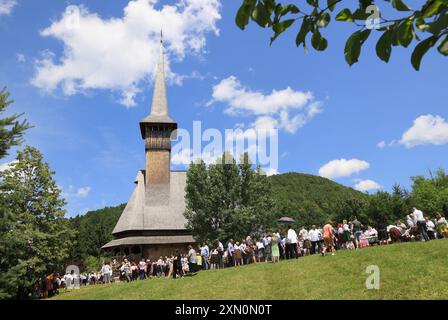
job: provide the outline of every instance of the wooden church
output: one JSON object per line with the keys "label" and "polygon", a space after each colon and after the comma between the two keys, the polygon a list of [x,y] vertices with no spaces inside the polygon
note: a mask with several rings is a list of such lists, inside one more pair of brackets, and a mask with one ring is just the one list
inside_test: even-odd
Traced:
{"label": "wooden church", "polygon": [[165,78],[165,61],[162,41],[161,41],[159,58],[155,80],[155,85],[150,115],[140,122],[141,136],[145,140],[146,158],[146,169],[138,171],[135,181],[135,189],[119,219],[113,231],[114,239],[101,248],[112,252],[116,256],[120,256],[132,254],[147,258],[156,258],[160,256],[171,255],[177,248],[184,252],[188,245],[195,242],[191,234],[186,229],[186,220],[183,214],[185,210],[185,200],[186,172],[175,172],[170,170],[171,150],[171,137],[177,128],[177,123],[168,115],[168,107]]}

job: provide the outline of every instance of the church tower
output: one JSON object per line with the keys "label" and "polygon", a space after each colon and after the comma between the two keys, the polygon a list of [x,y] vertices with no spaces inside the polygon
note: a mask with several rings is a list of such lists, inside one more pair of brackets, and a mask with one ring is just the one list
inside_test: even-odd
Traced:
{"label": "church tower", "polygon": [[146,167],[145,180],[146,184],[170,184],[171,134],[177,129],[177,124],[168,114],[168,108],[165,78],[165,60],[163,46],[163,42],[161,39],[160,46],[160,51],[155,80],[154,92],[152,101],[151,114],[140,122],[141,136],[145,140],[146,158]]}
{"label": "church tower", "polygon": [[119,258],[125,256],[135,259],[146,258],[156,259],[161,256],[170,255],[176,251],[187,252],[188,245],[195,243],[190,231],[186,229],[187,222],[184,214],[186,206],[185,200],[186,178],[186,171],[170,171],[171,141],[177,128],[177,124],[169,115],[165,79],[165,60],[162,40],[160,46],[160,52],[155,79],[154,90],[150,115],[140,122],[141,136],[145,141],[146,163],[144,170],[138,170],[135,180],[135,188],[112,233],[114,239],[103,246],[104,250],[111,251],[115,257]]}

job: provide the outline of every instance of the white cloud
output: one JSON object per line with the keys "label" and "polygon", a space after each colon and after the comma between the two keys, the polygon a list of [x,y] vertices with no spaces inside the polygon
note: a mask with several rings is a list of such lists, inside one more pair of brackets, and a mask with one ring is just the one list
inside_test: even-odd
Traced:
{"label": "white cloud", "polygon": [[17,161],[10,161],[12,162],[0,164],[0,172],[3,172],[9,169],[10,169],[13,164],[19,162]]}
{"label": "white cloud", "polygon": [[13,9],[17,4],[17,1],[15,0],[0,0],[0,16],[3,15],[10,15]]}
{"label": "white cloud", "polygon": [[302,92],[293,90],[290,86],[282,90],[274,90],[269,94],[265,94],[261,92],[252,90],[242,85],[234,75],[222,80],[216,85],[213,88],[212,100],[207,104],[210,105],[216,102],[221,102],[227,104],[227,108],[223,111],[229,115],[254,115],[258,117],[252,125],[259,128],[263,125],[267,125],[270,128],[280,128],[292,134],[308,122],[316,115],[322,111],[322,103],[319,101],[315,101],[311,91]]}
{"label": "white cloud", "polygon": [[89,192],[93,189],[89,186],[81,187],[80,188],[76,188],[71,185],[68,188],[65,192],[63,187],[59,187],[62,191],[61,195],[65,198],[67,199],[80,198],[85,198],[91,193]]}
{"label": "white cloud", "polygon": [[26,62],[26,58],[24,54],[20,53],[17,53],[16,56],[17,61],[21,63],[22,63]]}
{"label": "white cloud", "polygon": [[304,107],[313,97],[311,92],[297,92],[289,87],[281,91],[273,90],[270,95],[265,95],[260,92],[251,90],[243,86],[235,76],[230,76],[213,87],[213,99],[216,101],[224,102],[228,103],[227,113],[231,114],[235,114],[247,112],[258,115],[263,114],[273,114],[278,112],[283,109]]}
{"label": "white cloud", "polygon": [[352,159],[348,160],[344,158],[330,161],[324,165],[320,168],[318,174],[323,177],[331,179],[343,177],[347,177],[353,174],[358,173],[363,170],[368,169],[370,165],[368,162],[362,160],[356,159]]}
{"label": "white cloud", "polygon": [[374,181],[369,179],[364,180],[356,179],[357,182],[354,188],[359,191],[363,191],[362,192],[377,190],[382,188],[378,183]]}
{"label": "white cloud", "polygon": [[401,139],[399,143],[404,145],[407,148],[411,148],[420,145],[430,144],[435,145],[442,145],[448,143],[448,122],[445,121],[445,119],[438,115],[434,116],[429,114],[420,116],[414,120],[413,126],[404,132]]}
{"label": "white cloud", "polygon": [[382,141],[378,143],[377,146],[378,148],[383,149],[385,146],[386,148],[386,142],[384,141]]}
{"label": "white cloud", "polygon": [[272,117],[268,116],[259,116],[252,125],[253,128],[257,131],[269,131],[277,128],[278,122],[277,120]]}
{"label": "white cloud", "polygon": [[44,51],[43,56],[36,61],[36,72],[32,81],[34,85],[48,92],[52,92],[60,87],[65,95],[71,95],[95,89],[111,90],[121,94],[120,103],[128,107],[135,105],[135,97],[142,89],[142,84],[153,77],[159,52],[160,31],[162,27],[167,57],[167,74],[170,79],[178,82],[180,78],[171,71],[169,65],[171,60],[182,61],[187,54],[200,54],[204,52],[207,34],[211,32],[218,35],[219,31],[216,24],[221,17],[219,12],[221,5],[219,0],[184,0],[175,5],[165,5],[159,9],[155,7],[159,0],[135,0],[128,3],[121,18],[102,18],[99,14],[93,13],[83,6],[68,6],[62,17],[40,33],[44,37],[51,37],[64,42],[63,56],[57,58],[52,52]]}
{"label": "white cloud", "polygon": [[77,189],[76,196],[82,198],[84,198],[88,196],[91,190],[91,187],[87,186],[88,187],[82,187]]}

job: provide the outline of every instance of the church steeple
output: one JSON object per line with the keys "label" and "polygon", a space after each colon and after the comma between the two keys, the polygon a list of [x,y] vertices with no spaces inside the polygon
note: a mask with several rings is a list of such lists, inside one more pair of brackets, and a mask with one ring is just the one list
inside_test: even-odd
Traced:
{"label": "church steeple", "polygon": [[165,60],[163,46],[163,41],[161,38],[160,45],[160,50],[156,73],[155,80],[154,92],[152,102],[151,115],[155,115],[160,116],[168,115],[168,107],[166,91],[165,76]]}
{"label": "church steeple", "polygon": [[177,125],[168,113],[168,106],[166,90],[165,75],[165,59],[164,55],[162,34],[161,33],[160,51],[155,78],[154,89],[150,115],[140,122],[140,126],[142,138],[145,139],[146,155],[146,184],[167,184],[170,180],[170,166],[171,144],[171,135],[173,131],[177,129]]}
{"label": "church steeple", "polygon": [[145,127],[147,127],[147,124],[168,123],[175,124],[174,120],[169,116],[168,111],[168,105],[166,88],[165,75],[165,58],[164,53],[162,33],[161,32],[160,49],[159,58],[156,71],[153,96],[152,100],[151,111],[150,115],[140,122],[142,138],[145,138]]}

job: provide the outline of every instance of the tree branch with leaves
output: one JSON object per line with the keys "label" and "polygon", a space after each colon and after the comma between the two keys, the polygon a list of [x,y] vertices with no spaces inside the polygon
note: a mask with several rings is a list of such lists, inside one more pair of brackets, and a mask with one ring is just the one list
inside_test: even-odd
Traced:
{"label": "tree branch with leaves", "polygon": [[[23,143],[23,135],[26,130],[30,128],[30,126],[26,120],[21,121],[17,120],[24,114],[11,114],[13,115],[0,119],[0,160],[8,154],[8,150],[13,146],[17,146]],[[12,100],[9,100],[10,95],[6,88],[0,89],[0,114],[3,114],[6,110],[13,102]]]}
{"label": "tree branch with leaves", "polygon": [[401,0],[384,0],[390,8],[401,16],[397,19],[389,19],[382,17],[376,5],[379,1],[365,0],[359,0],[357,9],[343,8],[335,9],[344,5],[353,4],[354,1],[344,0],[298,0],[293,3],[284,3],[274,0],[243,0],[242,4],[237,13],[236,18],[236,25],[243,30],[251,20],[261,27],[271,29],[274,33],[271,39],[271,44],[283,33],[292,27],[297,25],[296,43],[297,47],[303,46],[307,50],[307,38],[311,33],[311,46],[318,51],[325,51],[328,46],[328,41],[322,34],[323,29],[327,28],[331,21],[346,22],[351,23],[358,29],[347,39],[344,50],[345,60],[350,66],[358,62],[362,46],[369,37],[373,31],[382,33],[376,45],[376,54],[383,61],[387,63],[390,58],[393,47],[400,46],[407,48],[414,39],[418,42],[411,55],[411,63],[415,70],[419,70],[422,58],[432,47],[436,46],[439,53],[448,56],[448,0],[423,0],[420,8],[414,10]]}

